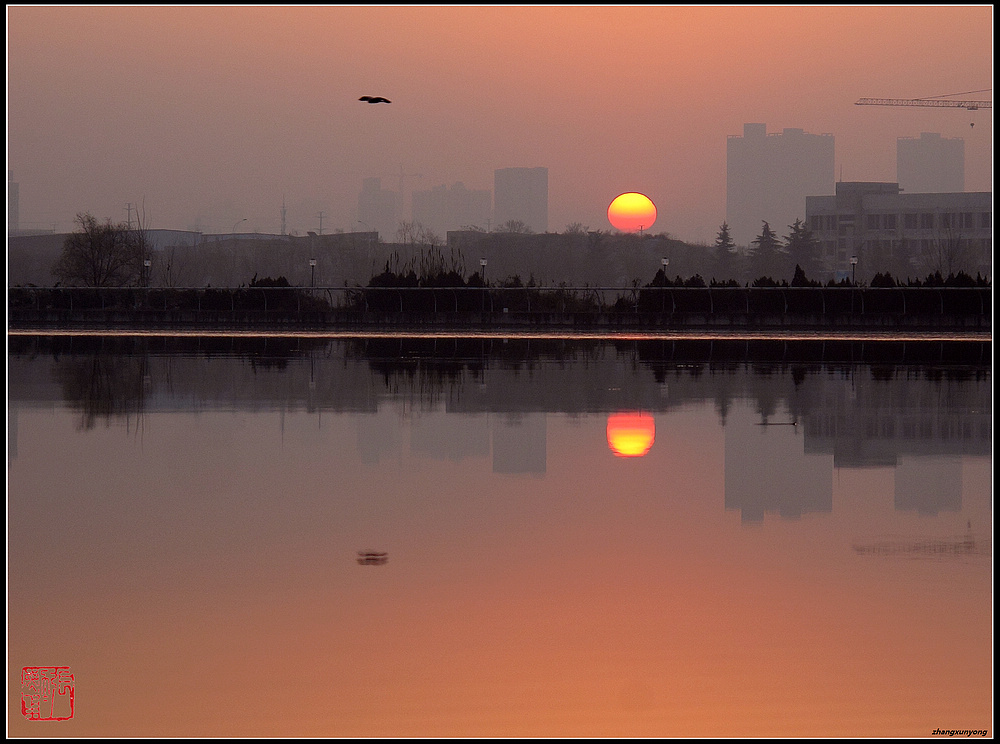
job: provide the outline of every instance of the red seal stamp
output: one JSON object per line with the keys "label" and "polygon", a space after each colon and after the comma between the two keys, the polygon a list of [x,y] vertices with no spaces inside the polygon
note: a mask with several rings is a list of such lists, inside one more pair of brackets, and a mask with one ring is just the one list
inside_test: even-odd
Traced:
{"label": "red seal stamp", "polygon": [[62,666],[52,667],[22,667],[21,690],[22,713],[28,720],[67,720],[73,718],[74,712],[75,684],[74,677],[69,667]]}

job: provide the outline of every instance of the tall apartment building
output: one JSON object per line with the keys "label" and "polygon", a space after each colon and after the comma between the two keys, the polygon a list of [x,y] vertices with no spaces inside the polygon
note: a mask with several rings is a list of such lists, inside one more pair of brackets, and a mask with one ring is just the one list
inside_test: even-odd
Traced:
{"label": "tall apartment building", "polygon": [[906,193],[948,193],[963,192],[965,188],[965,167],[964,140],[960,138],[943,138],[940,134],[922,132],[918,138],[897,138],[897,180],[901,190]]}
{"label": "tall apartment building", "polygon": [[747,246],[760,234],[764,220],[778,236],[784,236],[795,219],[804,219],[807,195],[834,195],[835,188],[834,137],[829,134],[809,134],[800,129],[785,128],[781,134],[767,134],[765,123],[745,123],[743,136],[728,136],[727,141],[727,195],[726,218],[732,238],[737,245]]}
{"label": "tall apartment building", "polygon": [[494,170],[494,226],[499,226],[514,220],[522,222],[534,233],[543,233],[548,231],[548,169],[543,167],[531,168],[507,168]]}
{"label": "tall apartment building", "polygon": [[398,226],[401,196],[396,192],[381,189],[381,178],[364,178],[363,187],[358,199],[358,221],[369,231],[377,231],[385,240],[394,241]]}
{"label": "tall apartment building", "polygon": [[489,223],[491,199],[490,190],[469,190],[460,181],[449,187],[442,185],[429,190],[414,191],[412,195],[412,205],[413,221],[432,231],[440,237],[445,237],[447,232],[469,226],[475,226],[485,230]]}
{"label": "tall apartment building", "polygon": [[992,194],[988,192],[934,193],[906,193],[895,183],[865,182],[841,182],[836,184],[836,196],[809,196],[806,201],[806,222],[820,245],[827,276],[817,278],[824,281],[856,275],[858,281],[867,281],[877,273],[889,273],[897,279],[920,278],[939,270],[945,275],[964,271],[974,277],[977,273],[992,277]]}

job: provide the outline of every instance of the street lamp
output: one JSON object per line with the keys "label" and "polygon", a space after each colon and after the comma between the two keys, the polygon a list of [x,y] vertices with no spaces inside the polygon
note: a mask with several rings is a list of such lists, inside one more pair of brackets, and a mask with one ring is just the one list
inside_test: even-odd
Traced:
{"label": "street lamp", "polygon": [[483,286],[484,288],[482,298],[482,312],[485,313],[486,283],[485,275],[487,263],[487,258],[481,258],[480,260],[481,274]]}
{"label": "street lamp", "polygon": [[237,226],[243,222],[249,221],[248,220],[248,218],[244,218],[240,220],[239,220],[235,223],[234,224],[232,231],[232,232],[235,237]]}
{"label": "street lamp", "polygon": [[147,257],[143,262],[144,269],[143,284],[148,287],[149,283],[150,275],[151,260]]}
{"label": "street lamp", "polygon": [[314,283],[315,267],[317,262],[315,258],[310,258],[309,263],[311,270],[311,279],[310,284],[311,288],[314,287]]}
{"label": "street lamp", "polygon": [[850,263],[852,267],[852,285],[856,285],[856,279],[855,281],[856,273],[856,267],[858,263],[858,258],[856,255],[852,255],[850,259]]}
{"label": "street lamp", "polygon": [[[665,288],[667,284],[667,267],[669,264],[669,258],[665,257],[661,257],[661,263],[664,281],[663,286]],[[661,312],[665,311],[665,291],[661,291]]]}

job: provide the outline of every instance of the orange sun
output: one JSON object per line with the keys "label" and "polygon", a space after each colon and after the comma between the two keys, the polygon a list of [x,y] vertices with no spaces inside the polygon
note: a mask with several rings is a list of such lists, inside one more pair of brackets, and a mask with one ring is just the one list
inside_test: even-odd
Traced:
{"label": "orange sun", "polygon": [[608,220],[616,228],[624,232],[634,232],[649,229],[655,221],[657,213],[655,205],[648,197],[640,193],[631,192],[620,195],[613,200],[608,209]]}
{"label": "orange sun", "polygon": [[645,455],[653,445],[655,436],[655,424],[654,419],[651,415],[642,413],[620,413],[609,416],[607,426],[607,436],[609,447],[617,457],[640,457]]}

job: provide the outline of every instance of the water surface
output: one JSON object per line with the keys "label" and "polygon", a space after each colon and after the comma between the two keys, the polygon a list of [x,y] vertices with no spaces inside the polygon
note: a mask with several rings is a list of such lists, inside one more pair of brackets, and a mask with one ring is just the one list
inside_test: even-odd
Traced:
{"label": "water surface", "polygon": [[[678,344],[654,339],[386,338],[24,338],[12,343],[8,363],[8,734],[22,736],[928,736],[936,729],[987,729],[992,725],[991,375],[988,344],[894,347]],[[18,708],[22,666],[70,666],[75,678],[74,716],[69,721],[26,721]]]}

